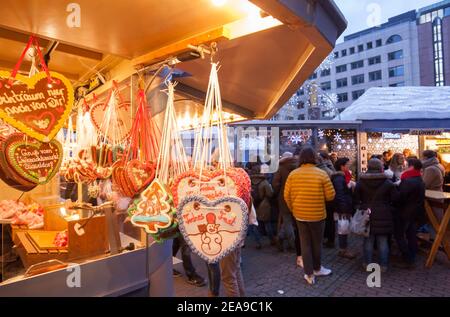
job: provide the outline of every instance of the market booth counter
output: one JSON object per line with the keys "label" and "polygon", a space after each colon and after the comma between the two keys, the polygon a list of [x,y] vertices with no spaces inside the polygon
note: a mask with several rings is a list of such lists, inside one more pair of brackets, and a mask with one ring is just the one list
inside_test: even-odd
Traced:
{"label": "market booth counter", "polygon": [[[224,1],[221,6],[210,0],[192,1],[182,0],[157,1],[139,0],[131,4],[121,1],[78,1],[75,7],[59,1],[40,1],[37,7],[28,1],[6,1],[2,2],[2,18],[0,22],[0,46],[9,48],[0,52],[0,68],[8,71],[0,75],[6,81],[10,76],[29,85],[28,74],[42,80],[39,94],[59,94],[59,104],[67,104],[66,108],[53,114],[59,120],[51,120],[46,113],[39,112],[25,120],[10,109],[1,118],[29,137],[35,138],[38,151],[50,144],[58,131],[64,126],[64,140],[71,139],[71,134],[90,136],[82,120],[100,103],[104,103],[98,114],[92,113],[92,121],[109,117],[103,112],[117,108],[121,115],[118,121],[128,129],[151,108],[156,123],[163,123],[165,102],[154,101],[154,92],[162,89],[157,83],[166,83],[165,75],[158,73],[162,66],[168,68],[176,81],[175,107],[178,114],[191,128],[202,114],[212,61],[219,63],[223,108],[229,115],[229,121],[240,119],[269,118],[286,102],[331,51],[337,39],[346,27],[346,21],[333,1],[254,1],[236,0]],[[149,285],[150,295],[173,296],[172,269],[172,239],[156,241],[139,228],[133,227],[133,234],[126,230],[129,225],[119,208],[90,217],[93,213],[64,214],[58,192],[58,176],[78,183],[78,197],[82,197],[83,186],[108,177],[105,171],[115,162],[123,159],[107,145],[101,149],[96,171],[90,170],[80,151],[78,165],[69,169],[80,169],[68,177],[66,172],[51,170],[53,180],[45,185],[41,178],[51,177],[46,169],[30,176],[21,170],[22,178],[12,173],[4,179],[10,184],[20,180],[20,189],[29,190],[30,197],[45,209],[39,228],[32,229],[5,224],[2,233],[10,230],[22,266],[16,270],[19,276],[3,276],[4,281],[0,286],[0,296],[97,296],[120,295]],[[123,190],[135,199],[133,187],[140,185],[132,176],[127,182],[123,172],[112,182],[125,184]],[[8,204],[17,204],[21,192],[8,193],[6,183],[0,183],[0,199],[9,199]],[[36,218],[37,214],[29,206],[21,205],[17,207],[20,216]],[[58,156],[74,155],[70,140],[59,151]],[[20,147],[28,146],[22,134],[11,147],[13,151]],[[131,152],[135,166],[143,168],[142,158]],[[100,122],[93,122],[97,130],[106,127]],[[50,64],[39,72],[36,65],[46,65],[45,60]],[[108,131],[102,131],[106,140],[112,141]],[[98,149],[93,148],[91,155],[96,158]],[[64,83],[63,90],[52,90]],[[63,76],[69,80],[51,80]],[[26,50],[31,44],[36,51]],[[114,105],[115,100],[121,103],[118,108]],[[79,273],[81,287],[76,283]],[[123,86],[130,88],[125,94]],[[69,104],[75,100],[76,108]],[[151,105],[146,106],[146,97]],[[19,55],[21,63],[16,64]]]}

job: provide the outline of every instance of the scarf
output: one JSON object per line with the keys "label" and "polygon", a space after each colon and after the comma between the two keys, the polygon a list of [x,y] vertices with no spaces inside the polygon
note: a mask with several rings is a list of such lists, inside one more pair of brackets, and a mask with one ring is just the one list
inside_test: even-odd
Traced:
{"label": "scarf", "polygon": [[403,180],[414,177],[420,177],[421,175],[421,171],[419,170],[413,169],[409,169],[405,171],[404,171],[401,176],[401,180]]}
{"label": "scarf", "polygon": [[345,180],[347,185],[349,184],[352,178],[352,176],[350,172],[351,171],[346,170],[344,174],[345,174]]}

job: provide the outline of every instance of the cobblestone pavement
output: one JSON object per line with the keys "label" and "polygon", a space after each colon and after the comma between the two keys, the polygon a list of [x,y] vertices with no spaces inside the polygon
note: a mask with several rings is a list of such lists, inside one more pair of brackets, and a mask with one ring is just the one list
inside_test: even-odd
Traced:
{"label": "cobblestone pavement", "polygon": [[[377,296],[385,297],[398,296],[450,297],[450,263],[443,252],[439,252],[435,263],[431,269],[425,269],[424,264],[426,255],[425,251],[420,252],[417,268],[413,270],[407,270],[391,267],[387,273],[381,273],[381,288],[368,288],[366,281],[369,274],[361,269],[362,255],[362,240],[353,237],[350,241],[350,248],[359,252],[358,258],[353,260],[344,259],[337,256],[337,249],[323,249],[323,265],[334,270],[331,276],[318,278],[314,286],[307,285],[303,278],[303,271],[295,266],[295,253],[279,252],[276,248],[269,246],[267,239],[262,250],[256,250],[253,240],[249,238],[242,254],[242,267],[246,289],[248,296],[269,297],[321,297],[325,296],[334,297]],[[183,297],[207,296],[208,287],[195,287],[188,284],[184,277],[174,278],[176,296]],[[206,264],[193,254],[193,261],[199,273],[206,278]],[[178,264],[173,267],[183,273],[182,264]]]}

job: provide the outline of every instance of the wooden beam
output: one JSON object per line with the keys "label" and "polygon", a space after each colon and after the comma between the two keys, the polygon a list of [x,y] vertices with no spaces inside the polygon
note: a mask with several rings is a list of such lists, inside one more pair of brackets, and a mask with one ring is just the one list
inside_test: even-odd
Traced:
{"label": "wooden beam", "polygon": [[141,65],[158,62],[163,60],[169,57],[189,50],[188,45],[192,45],[197,46],[203,44],[208,44],[212,42],[217,42],[230,39],[229,31],[225,27],[221,27],[214,30],[197,35],[168,45],[155,50],[133,59],[132,64],[136,66]]}
{"label": "wooden beam", "polygon": [[[63,43],[59,43],[56,49],[56,51],[90,59],[97,60],[101,61],[103,58],[103,54],[101,53],[69,45]],[[0,38],[2,38],[18,42],[27,43],[30,35],[23,33],[3,28],[0,27]],[[49,39],[39,38],[39,44],[43,47],[47,47],[50,41]]]}
{"label": "wooden beam", "polygon": [[[0,69],[4,69],[5,70],[10,71],[14,68],[15,64],[15,63],[9,61],[1,60],[0,61]],[[63,75],[67,78],[72,81],[78,81],[79,79],[79,75],[77,74],[69,73],[57,70],[58,69],[51,69]],[[25,61],[23,61],[20,67],[19,72],[24,74],[28,74],[31,67],[31,62]]]}
{"label": "wooden beam", "polygon": [[[206,93],[187,85],[178,82],[176,91],[178,95],[182,95],[193,100],[196,100],[203,104],[206,97]],[[255,116],[254,112],[248,109],[222,99],[222,103],[224,110],[227,110],[233,113],[235,113],[247,118],[254,118]]]}

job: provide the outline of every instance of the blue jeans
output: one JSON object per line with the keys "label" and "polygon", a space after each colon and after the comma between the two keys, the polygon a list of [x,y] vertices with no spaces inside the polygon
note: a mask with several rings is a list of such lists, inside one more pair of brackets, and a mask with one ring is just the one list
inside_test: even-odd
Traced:
{"label": "blue jeans", "polygon": [[372,258],[373,260],[373,253],[375,239],[377,242],[378,253],[379,261],[380,266],[388,267],[389,254],[388,235],[373,235],[371,234],[368,238],[364,238],[363,249],[364,256],[364,260],[365,264],[373,263]]}
{"label": "blue jeans", "polygon": [[209,290],[209,295],[213,297],[218,297],[219,295],[220,290],[221,276],[220,267],[219,263],[211,263],[213,264],[206,263],[208,272]]}

